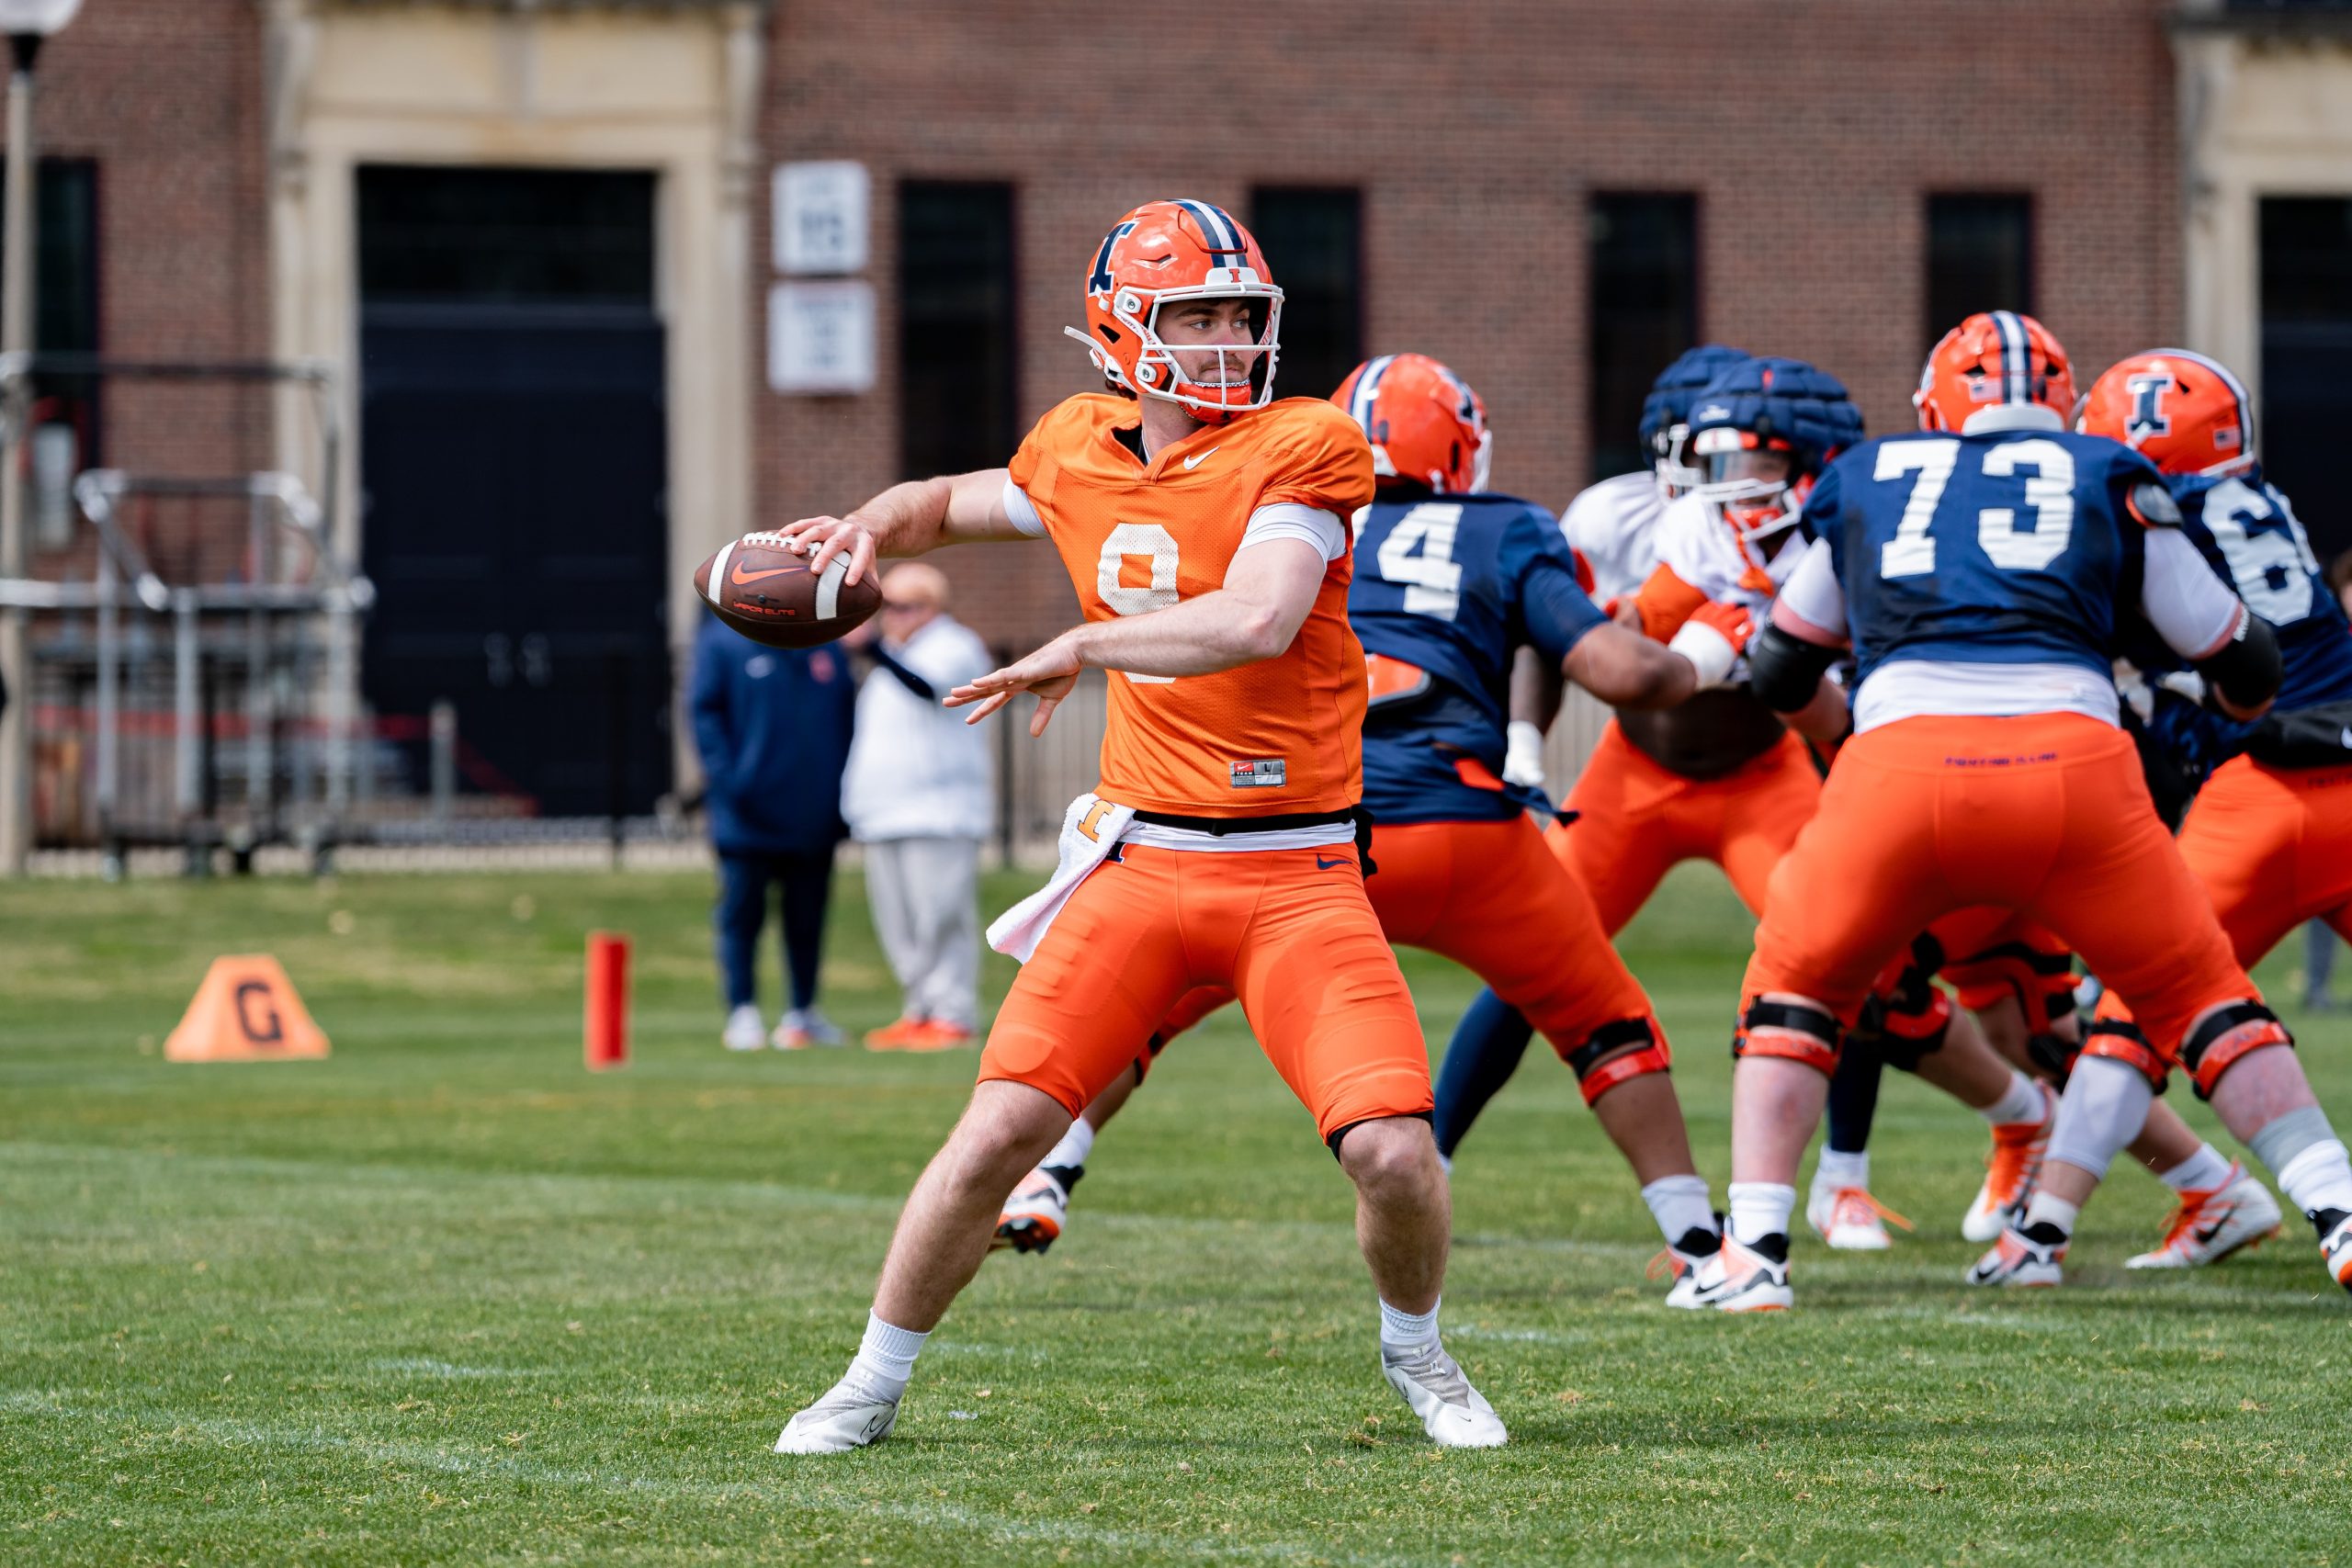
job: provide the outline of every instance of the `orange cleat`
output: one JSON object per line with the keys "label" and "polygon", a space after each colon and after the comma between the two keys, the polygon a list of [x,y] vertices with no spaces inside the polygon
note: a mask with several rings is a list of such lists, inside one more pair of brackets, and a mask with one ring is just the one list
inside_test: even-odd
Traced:
{"label": "orange cleat", "polygon": [[869,1032],[864,1037],[864,1043],[868,1050],[881,1051],[910,1049],[928,1027],[928,1021],[911,1016],[903,1016],[891,1023]]}
{"label": "orange cleat", "polygon": [[978,1037],[974,1030],[965,1026],[936,1019],[924,1021],[916,1026],[899,1048],[911,1052],[936,1052],[955,1049],[972,1044]]}
{"label": "orange cleat", "polygon": [[1992,1242],[2019,1214],[2041,1169],[2054,1119],[2055,1100],[2043,1088],[2044,1112],[2039,1121],[1996,1124],[1992,1130],[1993,1147],[1986,1160],[1987,1175],[1962,1220],[1962,1234],[1967,1241]]}

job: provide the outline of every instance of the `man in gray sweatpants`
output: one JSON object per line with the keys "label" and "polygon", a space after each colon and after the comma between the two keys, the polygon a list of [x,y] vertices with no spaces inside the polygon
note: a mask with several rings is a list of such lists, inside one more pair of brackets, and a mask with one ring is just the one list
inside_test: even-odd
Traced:
{"label": "man in gray sweatpants", "polygon": [[995,667],[981,639],[946,614],[950,588],[944,574],[926,563],[896,565],[883,579],[879,637],[865,645],[876,664],[858,694],[857,725],[842,784],[842,814],[864,852],[867,890],[876,931],[904,995],[901,1018],[865,1037],[870,1049],[937,1050],[964,1045],[977,1040],[979,940],[977,880],[978,849],[993,820],[992,782],[988,729],[939,705],[949,690]]}

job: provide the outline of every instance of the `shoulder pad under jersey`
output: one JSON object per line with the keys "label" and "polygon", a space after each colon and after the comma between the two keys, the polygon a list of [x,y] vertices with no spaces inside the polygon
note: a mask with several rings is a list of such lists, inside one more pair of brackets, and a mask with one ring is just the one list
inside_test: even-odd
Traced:
{"label": "shoulder pad under jersey", "polygon": [[2143,480],[2133,485],[2127,497],[2132,510],[2143,524],[2151,527],[2179,527],[2183,520],[2179,506],[2171,492],[2160,483]]}

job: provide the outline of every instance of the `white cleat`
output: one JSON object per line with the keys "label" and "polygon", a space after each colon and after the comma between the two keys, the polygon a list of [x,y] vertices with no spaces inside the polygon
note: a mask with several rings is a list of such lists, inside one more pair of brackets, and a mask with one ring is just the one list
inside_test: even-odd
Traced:
{"label": "white cleat", "polygon": [[748,1003],[733,1009],[729,1015],[722,1032],[722,1044],[731,1052],[748,1052],[761,1050],[767,1043],[767,1032],[757,1006]]}
{"label": "white cleat", "polygon": [[814,1046],[837,1047],[846,1043],[843,1032],[817,1009],[813,1008],[788,1010],[771,1037],[771,1043],[778,1050],[799,1050]]}
{"label": "white cleat", "polygon": [[2352,1291],[2352,1213],[2329,1209],[2313,1216],[2322,1232],[2320,1243],[2324,1265],[2332,1278],[2348,1291]]}
{"label": "white cleat", "polygon": [[1022,1253],[1045,1253],[1066,1227],[1069,1193],[1060,1181],[1039,1167],[1025,1177],[1004,1204],[990,1245],[992,1250],[1009,1247]]}
{"label": "white cleat", "polygon": [[1809,1192],[1806,1213],[1807,1222],[1831,1248],[1840,1250],[1887,1250],[1893,1243],[1883,1222],[1890,1221],[1908,1231],[1912,1224],[1877,1201],[1865,1189],[1856,1187],[1815,1188]]}
{"label": "white cleat", "polygon": [[1399,1352],[1382,1348],[1383,1374],[1419,1418],[1430,1439],[1445,1448],[1489,1448],[1501,1446],[1509,1439],[1506,1428],[1487,1400],[1470,1384],[1459,1366],[1436,1340],[1425,1346]]}
{"label": "white cleat", "polygon": [[2044,1110],[2040,1121],[1997,1124],[1992,1128],[1993,1148],[1986,1160],[1987,1173],[1962,1224],[1962,1234],[1969,1242],[1992,1242],[2021,1214],[2041,1169],[2055,1115],[2055,1100],[2045,1086],[2041,1088]]}
{"label": "white cleat", "polygon": [[1721,1245],[1720,1230],[1711,1231],[1694,1226],[1678,1241],[1669,1244],[1652,1259],[1647,1272],[1651,1280],[1670,1275],[1673,1281],[1663,1303],[1671,1309],[1698,1310],[1709,1304],[1700,1297],[1699,1269],[1715,1255]]}
{"label": "white cleat", "polygon": [[2214,1190],[2187,1190],[2178,1194],[2179,1205],[2168,1222],[2164,1238],[2155,1248],[2127,1259],[2126,1268],[2134,1269],[2187,1269],[2209,1265],[2278,1234],[2281,1227],[2282,1211],[2267,1188],[2233,1160],[2227,1179]]}
{"label": "white cleat", "polygon": [[1968,1283],[1989,1286],[2053,1288],[2063,1283],[2063,1265],[2071,1239],[2048,1223],[2035,1227],[2044,1234],[2037,1237],[2016,1223],[2003,1228],[1994,1247],[1965,1272],[1963,1277]]}
{"label": "white cleat", "polygon": [[1793,1292],[1789,1280],[1787,1236],[1777,1233],[1764,1237],[1752,1247],[1739,1243],[1726,1231],[1717,1255],[1704,1261],[1694,1275],[1697,1305],[1731,1313],[1744,1313],[1789,1310],[1793,1304]]}
{"label": "white cleat", "polygon": [[844,1380],[814,1404],[792,1416],[775,1442],[774,1452],[787,1454],[831,1454],[870,1446],[888,1437],[894,1427],[899,1406],[898,1399],[883,1400]]}

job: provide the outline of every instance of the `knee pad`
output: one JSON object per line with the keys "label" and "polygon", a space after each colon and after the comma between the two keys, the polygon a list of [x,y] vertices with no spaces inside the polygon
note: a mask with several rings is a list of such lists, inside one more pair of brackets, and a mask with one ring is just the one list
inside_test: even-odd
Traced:
{"label": "knee pad", "polygon": [[1886,1008],[1878,1045],[1883,1062],[1901,1070],[1916,1073],[1922,1059],[1943,1047],[1954,1012],[1951,1002],[1944,993],[1929,985],[1921,987],[1922,996],[1905,995],[1896,998]]}
{"label": "knee pad", "polygon": [[1828,1076],[1836,1071],[1841,1030],[1835,1015],[1812,1005],[1793,1005],[1759,999],[1749,1002],[1732,1044],[1735,1060],[1747,1055],[1784,1058],[1799,1062]]}
{"label": "knee pad", "polygon": [[2155,1093],[2162,1094],[2168,1078],[2168,1067],[2136,1024],[2123,1018],[2098,1017],[2090,1023],[2077,1056],[2095,1057],[2120,1062],[2139,1071],[2151,1084]]}
{"label": "knee pad", "polygon": [[1584,1044],[1566,1054],[1564,1060],[1576,1076],[1588,1108],[1611,1089],[1634,1077],[1670,1070],[1670,1048],[1651,1017],[1642,1017],[1614,1021],[1598,1028]]}
{"label": "knee pad", "polygon": [[2255,1051],[2272,1046],[2292,1047],[2292,1037],[2274,1013],[2259,1002],[2247,1000],[2219,1008],[2190,1031],[2180,1049],[2180,1062],[2190,1074],[2198,1098],[2208,1100],[2220,1079],[2235,1063]]}
{"label": "knee pad", "polygon": [[2047,1032],[2036,1032],[2030,1035],[2026,1043],[2027,1057],[2033,1066],[2050,1076],[2062,1091],[2071,1077],[2075,1064],[2084,1048],[2080,1043],[2062,1035]]}

